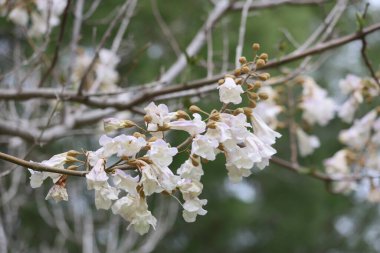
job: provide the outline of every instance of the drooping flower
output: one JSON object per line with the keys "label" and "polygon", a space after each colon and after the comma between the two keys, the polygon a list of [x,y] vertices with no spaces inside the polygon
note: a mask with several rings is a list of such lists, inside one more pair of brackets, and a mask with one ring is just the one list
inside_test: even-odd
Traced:
{"label": "drooping flower", "polygon": [[202,199],[202,200],[198,198],[193,198],[186,200],[184,204],[183,205],[184,208],[183,213],[183,217],[186,222],[195,222],[197,214],[198,215],[204,215],[208,212],[204,209],[203,210],[203,206],[207,204],[207,200],[206,199]]}
{"label": "drooping flower", "polygon": [[245,92],[244,91],[240,85],[237,85],[233,79],[229,77],[226,77],[224,83],[218,87],[219,91],[220,101],[226,104],[231,103],[236,104],[240,104],[242,101],[241,94]]}
{"label": "drooping flower", "polygon": [[107,184],[108,176],[104,169],[105,161],[104,159],[101,159],[97,161],[97,162],[90,172],[86,174],[87,183],[87,187],[89,190],[94,189],[96,190],[101,188],[105,185]]}
{"label": "drooping flower", "polygon": [[[197,158],[192,158],[185,161],[180,167],[177,171],[177,174],[181,176],[181,178],[191,179],[193,180],[200,181],[201,177],[204,173],[201,162],[199,157]],[[195,162],[191,160],[193,159],[196,161]]]}
{"label": "drooping flower", "polygon": [[320,146],[320,142],[317,136],[313,135],[309,135],[305,133],[302,129],[298,127],[296,131],[298,143],[298,147],[300,154],[302,157],[307,156],[313,153],[315,149],[319,148]]}
{"label": "drooping flower", "polygon": [[281,134],[273,130],[263,121],[259,115],[254,112],[252,112],[251,119],[252,125],[255,135],[265,143],[269,145],[271,145],[275,143],[276,142],[276,138],[280,138]]}
{"label": "drooping flower", "polygon": [[228,175],[231,182],[236,183],[241,182],[243,177],[247,177],[251,175],[251,169],[239,168],[234,165],[230,164],[228,164],[227,163],[226,168],[228,172]]}
{"label": "drooping flower", "polygon": [[128,195],[124,197],[117,200],[112,207],[113,214],[118,214],[126,220],[130,222],[128,229],[132,226],[134,227],[135,231],[139,233],[140,235],[144,234],[148,232],[151,225],[155,229],[157,221],[155,217],[151,213],[148,209],[148,206],[146,202],[146,199],[141,197],[137,195],[128,194]]}
{"label": "drooping flower", "polygon": [[302,103],[301,101],[300,107],[303,111],[302,118],[310,124],[313,125],[317,123],[321,126],[327,125],[330,120],[334,118],[335,113],[336,109],[336,104],[332,99],[327,96],[327,91],[316,84],[314,80],[310,77],[305,77],[303,84]]}
{"label": "drooping flower", "polygon": [[354,149],[359,150],[365,147],[369,139],[371,134],[371,130],[375,121],[377,114],[376,110],[372,110],[359,120],[355,120],[354,124],[349,129],[343,130],[341,131],[339,135],[339,139],[341,142]]}
{"label": "drooping flower", "polygon": [[106,135],[102,135],[99,140],[99,144],[103,147],[103,154],[105,157],[109,157],[119,152],[119,142],[113,138],[109,137]]}
{"label": "drooping flower", "polygon": [[45,199],[47,200],[49,199],[53,199],[57,203],[61,201],[68,201],[68,196],[67,192],[66,187],[63,186],[58,184],[54,184],[49,191]]}
{"label": "drooping flower", "polygon": [[134,177],[133,177],[130,175],[121,170],[117,169],[116,169],[114,174],[113,175],[113,181],[116,187],[125,191],[128,193],[135,194],[135,195],[138,194],[137,189],[139,178],[138,176]]}

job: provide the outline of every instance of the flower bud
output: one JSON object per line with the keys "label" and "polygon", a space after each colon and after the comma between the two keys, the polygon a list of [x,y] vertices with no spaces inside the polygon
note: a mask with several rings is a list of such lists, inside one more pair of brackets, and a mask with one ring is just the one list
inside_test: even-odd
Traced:
{"label": "flower bud", "polygon": [[253,92],[248,92],[249,97],[253,99],[253,100],[257,100],[259,96],[257,93]]}
{"label": "flower bud", "polygon": [[146,115],[144,116],[144,120],[147,124],[148,123],[152,122],[152,117],[150,115]]}
{"label": "flower bud", "polygon": [[247,62],[247,61],[246,57],[242,56],[239,58],[239,62],[242,64],[248,63]]}
{"label": "flower bud", "polygon": [[220,116],[219,112],[218,112],[211,114],[210,119],[214,121],[219,121],[220,120]]}
{"label": "flower bud", "polygon": [[250,70],[248,66],[244,66],[241,68],[241,72],[244,74],[250,73],[249,72]]}
{"label": "flower bud", "polygon": [[264,93],[259,93],[258,95],[260,99],[265,100],[267,100],[269,96],[267,95],[269,94],[262,92]]}
{"label": "flower bud", "polygon": [[138,132],[134,132],[133,135],[134,137],[139,138],[141,137],[142,138],[146,139],[146,136],[145,135]]}
{"label": "flower bud", "polygon": [[147,141],[149,142],[153,142],[159,139],[155,136],[154,136],[152,137]]}
{"label": "flower bud", "polygon": [[76,170],[80,167],[76,165],[72,165],[66,168],[68,170]]}
{"label": "flower bud", "polygon": [[199,107],[195,105],[191,105],[189,109],[191,113],[198,113],[203,111],[199,108]]}
{"label": "flower bud", "polygon": [[244,112],[243,108],[238,108],[233,111],[233,115],[235,115],[235,116],[239,114],[244,113]]}
{"label": "flower bud", "polygon": [[253,110],[252,109],[252,108],[245,107],[244,109],[243,107],[244,113],[245,115],[249,117],[251,116]]}
{"label": "flower bud", "polygon": [[194,165],[195,167],[199,166],[199,162],[197,161],[196,160],[196,159],[191,156],[190,157],[193,167]]}
{"label": "flower bud", "polygon": [[218,81],[218,85],[222,85],[225,81],[224,79],[219,79]]}
{"label": "flower bud", "polygon": [[176,113],[176,117],[179,119],[190,119],[190,117],[186,112],[182,110],[178,110]]}
{"label": "flower bud", "polygon": [[265,81],[269,79],[270,77],[271,76],[267,73],[263,73],[258,76],[261,81]]}
{"label": "flower bud", "polygon": [[240,76],[242,72],[243,71],[239,68],[237,69],[235,69],[234,74],[236,76]]}
{"label": "flower bud", "polygon": [[258,43],[254,43],[252,44],[252,48],[255,52],[256,51],[260,50],[260,44]]}
{"label": "flower bud", "polygon": [[213,122],[209,122],[207,125],[207,128],[214,129],[216,129],[216,122],[215,121],[211,121]]}
{"label": "flower bud", "polygon": [[259,58],[265,61],[269,60],[268,59],[268,54],[264,53],[260,54]]}
{"label": "flower bud", "polygon": [[249,100],[249,107],[251,108],[255,108],[257,105],[257,103],[253,100]]}
{"label": "flower bud", "polygon": [[82,154],[82,153],[75,150],[71,150],[67,152],[67,156],[75,157]]}
{"label": "flower bud", "polygon": [[262,59],[258,59],[256,62],[256,67],[259,68],[263,68],[261,67],[265,66],[265,61]]}
{"label": "flower bud", "polygon": [[262,83],[258,81],[254,83],[254,89],[260,89],[262,87]]}

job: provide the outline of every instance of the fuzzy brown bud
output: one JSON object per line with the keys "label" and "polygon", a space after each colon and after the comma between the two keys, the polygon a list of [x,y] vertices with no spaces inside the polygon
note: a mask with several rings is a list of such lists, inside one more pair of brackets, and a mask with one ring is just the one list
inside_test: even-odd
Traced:
{"label": "fuzzy brown bud", "polygon": [[257,104],[254,100],[250,100],[249,102],[249,106],[250,108],[254,108],[258,105]]}
{"label": "fuzzy brown bud", "polygon": [[260,99],[265,100],[267,100],[269,96],[267,95],[269,94],[262,92],[264,93],[259,93],[258,95]]}
{"label": "fuzzy brown bud", "polygon": [[250,116],[251,115],[253,111],[252,112],[252,108],[245,107],[244,109],[243,107],[244,113],[246,116]]}
{"label": "fuzzy brown bud", "polygon": [[192,113],[198,113],[202,111],[199,107],[195,105],[191,105],[189,108],[189,111]]}
{"label": "fuzzy brown bud", "polygon": [[216,128],[216,122],[215,121],[211,121],[213,122],[209,122],[207,125],[207,128],[214,129]]}
{"label": "fuzzy brown bud", "polygon": [[256,62],[256,67],[259,68],[263,68],[261,67],[265,66],[265,61],[262,59],[258,59]]}
{"label": "fuzzy brown bud", "polygon": [[252,48],[255,52],[256,51],[260,50],[260,44],[258,43],[254,43],[252,44]]}
{"label": "fuzzy brown bud", "polygon": [[268,54],[264,53],[260,54],[259,58],[265,61],[269,60],[268,59]]}
{"label": "fuzzy brown bud", "polygon": [[265,81],[269,79],[270,77],[271,76],[267,73],[263,73],[258,76],[261,81]]}
{"label": "fuzzy brown bud", "polygon": [[260,89],[262,87],[262,83],[258,81],[254,83],[254,89]]}
{"label": "fuzzy brown bud", "polygon": [[145,139],[146,139],[146,136],[145,135],[138,132],[134,132],[133,135],[133,136],[137,138],[141,137]]}
{"label": "fuzzy brown bud", "polygon": [[150,115],[146,115],[144,116],[144,120],[147,124],[148,123],[152,122],[152,117]]}
{"label": "fuzzy brown bud", "polygon": [[71,150],[67,152],[67,156],[75,157],[82,154],[82,153],[75,150]]}
{"label": "fuzzy brown bud", "polygon": [[178,110],[176,113],[176,117],[179,119],[190,119],[190,117],[186,112],[182,110]]}
{"label": "fuzzy brown bud", "polygon": [[244,66],[241,68],[241,72],[244,74],[250,73],[249,72],[250,70],[248,66]]}
{"label": "fuzzy brown bud", "polygon": [[236,76],[240,76],[242,72],[243,71],[239,68],[237,69],[235,69],[234,74]]}
{"label": "fuzzy brown bud", "polygon": [[246,57],[243,56],[239,58],[239,62],[242,64],[248,63],[247,62],[247,61]]}
{"label": "fuzzy brown bud", "polygon": [[218,81],[218,85],[222,85],[225,81],[224,79],[219,79]]}

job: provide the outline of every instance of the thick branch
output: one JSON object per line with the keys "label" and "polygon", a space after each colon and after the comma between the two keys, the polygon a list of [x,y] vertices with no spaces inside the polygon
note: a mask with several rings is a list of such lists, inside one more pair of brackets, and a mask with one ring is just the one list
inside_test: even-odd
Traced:
{"label": "thick branch", "polygon": [[39,163],[31,162],[12,156],[4,153],[0,152],[0,159],[3,160],[19,165],[25,168],[29,168],[38,171],[50,172],[68,175],[75,176],[84,176],[88,173],[85,171],[75,171],[63,169],[60,169],[48,166],[43,165]]}
{"label": "thick branch", "polygon": [[[216,83],[215,82],[224,76],[222,75],[216,75],[210,78],[202,79],[183,84],[179,84],[157,90],[142,90],[138,96],[131,100],[121,99],[118,102],[118,98],[104,99],[92,96],[78,96],[73,92],[67,91],[62,94],[58,94],[57,90],[51,89],[20,90],[0,89],[0,99],[7,100],[25,100],[35,98],[55,99],[58,97],[63,100],[75,102],[98,108],[103,108],[112,107],[121,110],[129,109],[146,101],[156,97],[180,91],[188,90]],[[358,32],[322,43],[304,51],[294,54],[290,54],[278,60],[269,61],[261,70],[277,67],[303,58],[309,56],[318,54],[335,48],[356,40],[360,40],[364,37],[380,29],[380,22],[363,29],[361,32]],[[121,91],[127,93],[129,90]]]}

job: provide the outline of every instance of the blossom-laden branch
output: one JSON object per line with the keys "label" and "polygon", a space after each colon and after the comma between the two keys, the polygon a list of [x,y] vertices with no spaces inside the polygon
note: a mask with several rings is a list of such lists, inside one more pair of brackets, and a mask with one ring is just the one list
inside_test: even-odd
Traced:
{"label": "blossom-laden branch", "polygon": [[[257,68],[263,67],[269,58],[267,54],[256,54],[260,47],[257,43],[252,45],[256,56],[249,62],[244,56],[239,59],[241,66],[233,75],[227,75],[218,81],[219,98],[223,104],[220,109],[207,112],[194,105],[189,108],[191,115],[184,111],[170,112],[167,106],[163,104],[157,105],[152,102],[145,108],[144,125],[139,125],[132,121],[112,118],[104,120],[104,128],[107,134],[125,129],[135,129],[132,135],[120,134],[113,137],[102,135],[98,141],[101,146],[98,150],[85,152],[69,151],[55,156],[39,164],[25,161],[0,153],[0,158],[30,168],[31,176],[31,186],[35,188],[41,186],[44,181],[49,178],[55,183],[46,197],[57,201],[68,200],[66,185],[69,175],[86,176],[88,189],[95,191],[95,204],[97,209],[112,209],[113,214],[119,214],[130,223],[139,234],[147,233],[150,226],[155,227],[157,220],[148,209],[147,198],[156,193],[174,194],[181,193],[183,201],[183,216],[186,222],[195,222],[197,215],[204,215],[208,212],[203,208],[208,201],[199,197],[203,188],[201,177],[204,173],[202,167],[202,162],[215,160],[218,154],[224,154],[229,178],[235,183],[250,175],[252,166],[263,169],[269,164],[269,159],[277,152],[272,146],[281,135],[270,128],[254,110],[258,101],[265,101],[269,96],[260,90],[262,82],[269,78],[269,73],[257,73]],[[169,131],[186,131],[190,137],[176,147],[171,146],[166,137]],[[187,160],[177,169],[176,174],[169,168],[175,156],[180,153],[188,154]],[[249,102],[249,107],[235,107],[243,102],[242,95],[246,96]],[[122,191],[124,196],[119,197]],[[111,162],[116,158],[117,162]]]}

